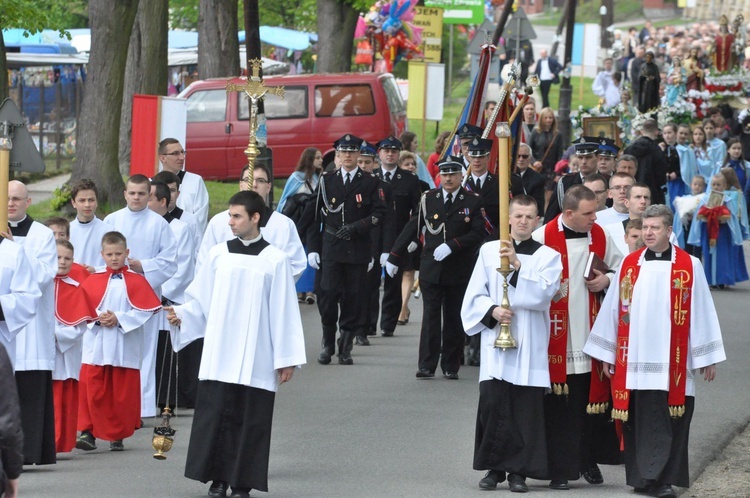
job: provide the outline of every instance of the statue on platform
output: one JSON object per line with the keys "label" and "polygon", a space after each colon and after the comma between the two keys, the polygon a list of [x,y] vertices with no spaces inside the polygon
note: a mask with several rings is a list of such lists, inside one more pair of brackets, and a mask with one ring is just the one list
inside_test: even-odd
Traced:
{"label": "statue on platform", "polygon": [[729,24],[728,18],[724,15],[722,15],[719,22],[719,33],[715,38],[714,42],[713,65],[716,72],[721,73],[729,71],[733,66],[734,57],[733,48],[735,37],[729,30],[728,24]]}
{"label": "statue on platform", "polygon": [[665,103],[669,106],[674,105],[677,100],[684,97],[687,92],[686,88],[687,76],[687,71],[683,66],[680,57],[675,56],[670,67],[667,72],[667,83],[665,93]]}
{"label": "statue on platform", "polygon": [[687,74],[686,83],[686,91],[694,90],[699,91],[703,91],[704,87],[704,71],[699,61],[699,47],[692,47],[687,58],[682,63],[683,68],[685,69]]}
{"label": "statue on platform", "polygon": [[735,67],[740,67],[745,58],[746,38],[746,29],[744,23],[744,17],[742,14],[738,14],[733,21],[734,35],[734,44],[733,46]]}
{"label": "statue on platform", "polygon": [[659,107],[660,103],[659,94],[660,83],[661,81],[659,68],[654,62],[654,52],[650,50],[646,52],[645,59],[641,66],[639,82],[640,81],[637,109],[642,113],[644,113]]}

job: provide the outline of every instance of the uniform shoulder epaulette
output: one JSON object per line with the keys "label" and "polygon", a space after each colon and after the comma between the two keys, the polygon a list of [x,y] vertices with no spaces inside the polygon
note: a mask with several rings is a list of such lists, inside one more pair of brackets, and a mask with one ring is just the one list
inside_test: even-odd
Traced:
{"label": "uniform shoulder epaulette", "polygon": [[340,170],[335,169],[334,170],[328,171],[324,171],[322,174],[322,176],[329,176],[334,175]]}

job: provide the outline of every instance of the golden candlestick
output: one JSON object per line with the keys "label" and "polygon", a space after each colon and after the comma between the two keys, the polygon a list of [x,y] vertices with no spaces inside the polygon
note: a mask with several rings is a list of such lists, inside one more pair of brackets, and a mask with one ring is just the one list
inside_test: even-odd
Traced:
{"label": "golden candlestick", "polygon": [[4,131],[4,127],[0,123],[0,231],[9,231],[8,226],[8,199],[9,195],[8,190],[10,163],[10,151],[12,148],[12,141],[9,135]]}
{"label": "golden candlestick", "polygon": [[[510,143],[511,131],[508,122],[499,122],[496,127],[495,133],[498,139],[499,147],[498,165],[499,187],[499,233],[500,241],[510,241],[509,219],[510,185]],[[500,306],[505,309],[510,309],[510,302],[508,296],[508,276],[512,271],[508,257],[501,257],[501,265],[497,270],[503,277],[503,295]],[[494,343],[494,347],[505,349],[518,347],[510,331],[510,323],[501,323],[497,338]]]}
{"label": "golden candlestick", "polygon": [[244,92],[250,102],[249,136],[248,147],[244,152],[248,160],[248,184],[251,189],[254,181],[254,167],[255,161],[260,153],[257,145],[257,141],[256,137],[258,125],[258,102],[265,97],[266,94],[270,92],[283,99],[285,91],[283,86],[274,87],[266,86],[260,76],[260,70],[263,62],[259,59],[252,59],[248,61],[248,67],[251,68],[251,75],[247,80],[245,84],[237,84],[227,81],[226,88],[226,92]]}

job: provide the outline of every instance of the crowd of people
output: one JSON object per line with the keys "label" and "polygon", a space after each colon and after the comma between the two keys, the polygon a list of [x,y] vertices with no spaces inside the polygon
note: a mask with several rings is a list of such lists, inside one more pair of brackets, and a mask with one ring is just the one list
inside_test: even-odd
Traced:
{"label": "crowd of people", "polygon": [[[555,112],[546,106],[537,115],[533,102],[523,109],[521,139],[513,149],[509,207],[499,205],[500,177],[491,170],[492,140],[482,139],[482,128],[467,123],[458,128],[460,155],[442,155],[452,134],[440,134],[426,165],[416,153],[416,135],[388,136],[374,145],[348,133],[335,142],[335,162],[324,166],[319,149],[305,149],[274,210],[267,203],[274,177],[263,163],[242,170],[237,193],[228,200],[228,209],[208,219],[208,193],[201,178],[184,169],[186,152],[176,139],[164,139],[157,150],[163,170],[151,178],[135,174],[125,182],[126,207],[99,219],[95,182],[81,179],[71,187],[75,219],[53,218],[41,224],[26,214],[31,200],[22,182],[9,182],[9,226],[0,239],[0,341],[14,369],[24,440],[5,462],[9,497],[16,493],[20,464],[54,464],[57,452],[97,449],[97,440],[108,441],[110,451],[121,451],[144,417],[195,407],[185,476],[209,484],[208,496],[246,497],[252,489],[266,491],[274,394],[306,360],[300,307],[316,304],[320,315],[321,345],[318,364],[354,365],[357,347],[366,347],[378,332],[385,342],[410,320],[410,296],[419,291],[423,308],[415,378],[457,380],[462,366],[479,366],[479,393],[473,468],[486,471],[478,487],[491,490],[506,479],[512,492],[528,492],[527,478],[548,480],[551,489],[564,490],[581,477],[592,486],[604,482],[598,464],[626,464],[627,483],[638,492],[664,497],[676,496],[672,485],[688,487],[687,444],[698,370],[710,382],[725,354],[711,292],[748,279],[742,243],[749,238],[747,199],[750,181],[743,143],[720,113],[693,127],[644,121],[639,138],[622,151],[612,137],[579,137],[567,145],[558,130]],[[518,346],[513,349],[494,346],[499,328],[508,327]],[[500,212],[507,210],[511,240],[499,240]],[[502,256],[513,269],[505,278],[496,271]],[[507,282],[510,306],[503,306],[503,284]]]}

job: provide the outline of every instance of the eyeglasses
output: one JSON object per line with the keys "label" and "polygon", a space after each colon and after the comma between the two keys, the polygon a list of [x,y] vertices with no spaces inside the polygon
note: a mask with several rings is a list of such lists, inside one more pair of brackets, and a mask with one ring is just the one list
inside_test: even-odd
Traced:
{"label": "eyeglasses", "polygon": [[186,150],[182,150],[180,151],[176,151],[168,153],[163,154],[163,155],[174,156],[172,157],[177,157],[181,155],[186,156],[187,152]]}
{"label": "eyeglasses", "polygon": [[13,203],[20,203],[25,200],[29,198],[27,197],[9,197],[8,200]]}
{"label": "eyeglasses", "polygon": [[527,154],[519,154],[518,153],[517,158],[522,159],[527,159],[531,156]]}
{"label": "eyeglasses", "polygon": [[270,183],[270,181],[266,179],[262,178],[254,178],[254,183],[261,184],[266,184]]}

